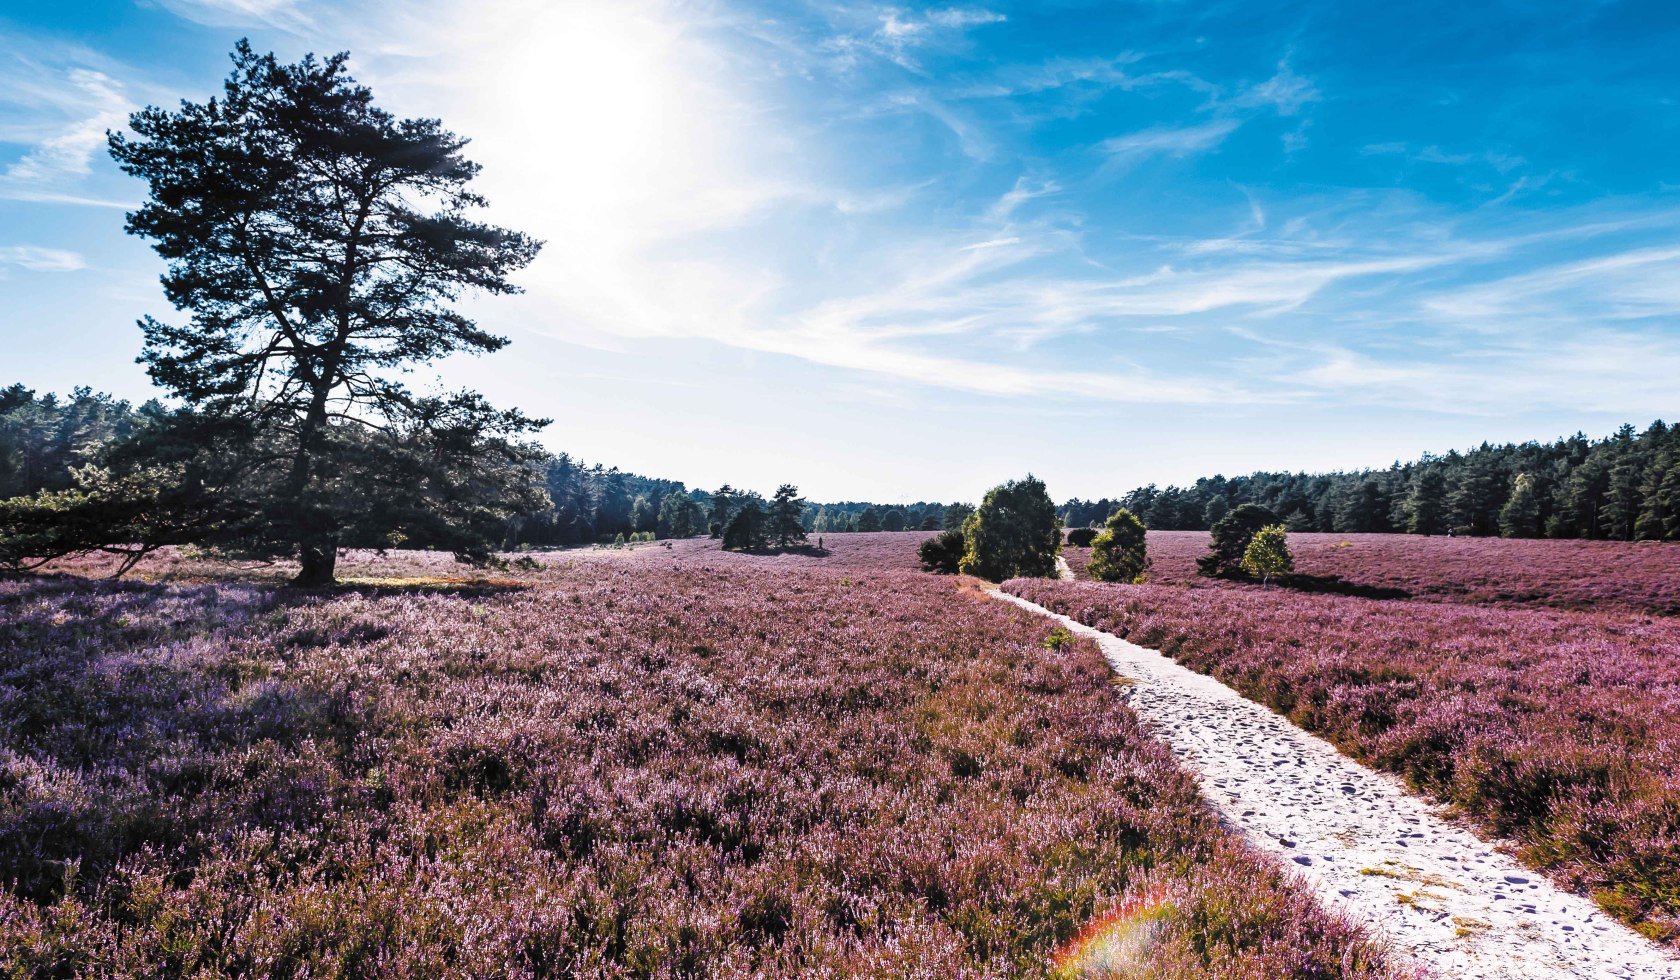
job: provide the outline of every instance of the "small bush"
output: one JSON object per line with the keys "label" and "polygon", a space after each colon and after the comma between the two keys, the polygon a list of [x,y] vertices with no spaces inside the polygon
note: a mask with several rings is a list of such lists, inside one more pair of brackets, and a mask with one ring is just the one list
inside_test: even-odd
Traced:
{"label": "small bush", "polygon": [[1146,541],[1147,530],[1141,520],[1126,508],[1119,508],[1107,519],[1104,530],[1093,540],[1089,574],[1098,581],[1136,583],[1142,580],[1149,566]]}
{"label": "small bush", "polygon": [[1078,547],[1090,547],[1098,534],[1098,529],[1091,527],[1081,527],[1068,530],[1066,536],[1066,542],[1069,546]]}
{"label": "small bush", "polygon": [[1293,571],[1293,558],[1287,543],[1287,530],[1283,524],[1273,524],[1262,528],[1254,534],[1245,550],[1241,565],[1247,574],[1269,584],[1270,579]]}
{"label": "small bush", "polygon": [[956,574],[965,549],[964,533],[959,529],[951,529],[923,542],[918,551],[919,559],[924,570],[941,574]]}

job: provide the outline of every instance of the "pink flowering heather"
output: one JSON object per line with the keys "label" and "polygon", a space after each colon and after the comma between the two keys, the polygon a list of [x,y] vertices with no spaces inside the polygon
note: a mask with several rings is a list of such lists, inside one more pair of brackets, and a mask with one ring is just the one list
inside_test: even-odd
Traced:
{"label": "pink flowering heather", "polygon": [[698,543],[552,555],[460,583],[461,569],[428,555],[355,556],[343,569],[369,584],[310,594],[273,586],[261,568],[230,584],[202,561],[157,561],[142,571],[160,581],[111,583],[66,576],[0,582],[0,967],[2,975],[784,977],[1031,977],[1051,974],[1057,953],[1140,889],[1172,899],[1148,938],[1153,976],[1301,977],[1390,976],[1379,950],[1225,831],[1164,747],[1147,737],[1122,702],[1099,652],[1086,641],[1046,644],[1049,625],[944,578],[864,570],[913,553],[918,536],[854,536],[828,556],[725,556]]}
{"label": "pink flowering heather", "polygon": [[[1619,610],[1680,616],[1680,543],[1513,539],[1375,534],[1299,533],[1288,535],[1297,573],[1310,579],[1302,585],[1328,591],[1350,591],[1374,596],[1501,606],[1532,606],[1587,610]],[[1195,560],[1207,552],[1208,536],[1205,532],[1151,531],[1147,537],[1151,561],[1149,583],[1203,586],[1214,584],[1196,575]],[[1063,555],[1079,577],[1084,577],[1090,549],[1066,548]]]}
{"label": "pink flowering heather", "polygon": [[1006,589],[1083,622],[1162,651],[1271,707],[1370,764],[1393,771],[1471,816],[1493,833],[1515,838],[1525,859],[1567,884],[1590,889],[1602,904],[1660,940],[1680,936],[1680,619],[1631,614],[1472,607],[1460,604],[1377,600],[1227,584],[1202,588],[1014,580]]}

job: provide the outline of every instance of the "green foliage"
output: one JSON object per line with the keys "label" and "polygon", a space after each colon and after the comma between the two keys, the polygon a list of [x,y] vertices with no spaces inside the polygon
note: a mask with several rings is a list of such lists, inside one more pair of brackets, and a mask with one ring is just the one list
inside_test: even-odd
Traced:
{"label": "green foliage", "polygon": [[162,413],[155,401],[135,410],[127,403],[84,387],[75,388],[66,399],[50,393],[41,396],[19,383],[0,389],[0,499],[31,494],[44,490],[67,490],[76,484],[74,469],[87,463],[102,445],[125,437],[149,417]]}
{"label": "green foliage", "polygon": [[1053,577],[1056,573],[1056,559],[1062,544],[1061,523],[1043,482],[1029,474],[1024,478],[994,487],[964,525],[965,551],[958,568],[963,573],[995,581],[1018,577]]}
{"label": "green foliage", "polygon": [[1431,466],[1422,470],[1414,482],[1406,499],[1406,528],[1410,533],[1430,535],[1445,533],[1448,526],[1448,514],[1446,501],[1447,487],[1445,476],[1440,468]]}
{"label": "green foliage", "polygon": [[777,546],[783,548],[806,542],[806,534],[801,518],[805,501],[798,497],[798,487],[785,483],[777,489],[769,509],[766,533],[767,538]]}
{"label": "green foliage", "polygon": [[1261,528],[1253,535],[1246,548],[1241,563],[1242,570],[1250,576],[1269,584],[1270,579],[1293,571],[1292,555],[1287,543],[1287,530],[1283,524],[1272,524]]}
{"label": "green foliage", "polygon": [[[150,429],[102,459],[116,479],[176,472],[203,485],[172,488],[209,508],[197,542],[257,556],[299,558],[304,585],[332,581],[338,549],[354,541],[400,539],[482,562],[500,542],[507,517],[547,504],[533,467],[543,454],[521,440],[544,423],[491,407],[476,393],[417,396],[399,380],[408,369],[454,354],[494,352],[506,344],[452,308],[465,292],[517,293],[508,277],[536,256],[539,242],[469,217],[484,201],[468,187],[479,168],[460,154],[466,143],[433,119],[398,119],[373,105],[372,94],[347,75],[345,55],[285,65],[240,43],[222,96],[172,109],[149,107],[130,117],[134,136],[112,135],[109,149],[122,170],[147,182],[150,198],[128,217],[127,231],[148,239],[168,264],[163,280],[167,297],[191,318],[185,325],[144,318],[142,363],[197,417]],[[112,534],[132,530],[118,509],[106,523]]]}
{"label": "green foliage", "polygon": [[690,495],[679,488],[670,490],[660,500],[657,522],[657,535],[666,538],[685,538],[693,536],[702,530],[703,516],[699,505]]}
{"label": "green foliage", "polygon": [[709,521],[710,537],[721,538],[735,513],[737,491],[727,483],[715,490],[711,499]]}
{"label": "green foliage", "polygon": [[919,549],[919,559],[924,570],[942,574],[957,574],[966,546],[962,529],[949,529],[923,542]]}
{"label": "green foliage", "polygon": [[877,532],[883,530],[883,521],[880,513],[875,507],[869,507],[862,512],[857,519],[856,530],[860,532]]}
{"label": "green foliage", "polygon": [[759,497],[743,497],[736,502],[734,514],[722,534],[722,547],[729,550],[761,550],[770,547],[769,522]]}
{"label": "green foliage", "polygon": [[1149,566],[1146,539],[1147,532],[1143,523],[1127,509],[1119,508],[1108,518],[1102,531],[1093,541],[1089,570],[1090,575],[1098,581],[1136,583],[1142,580]]}
{"label": "green foliage", "polygon": [[[1290,531],[1448,533],[1602,539],[1680,540],[1680,429],[1657,421],[1641,432],[1626,424],[1608,439],[1592,440],[1580,434],[1546,443],[1484,444],[1464,452],[1430,455],[1381,470],[1320,473],[1261,472],[1234,478],[1206,477],[1188,486],[1140,487],[1114,500],[1069,500],[1061,510],[1068,526],[1085,525],[1124,505],[1157,530],[1209,529],[1223,517],[1222,508],[1251,502],[1282,515]],[[1530,478],[1507,522],[1501,518],[1519,491],[1516,479],[1525,474]]]}
{"label": "green foliage", "polygon": [[1059,626],[1052,629],[1041,644],[1044,648],[1053,651],[1060,651],[1073,645],[1076,639],[1073,633]]}
{"label": "green foliage", "polygon": [[1266,526],[1282,523],[1275,513],[1264,507],[1253,504],[1243,504],[1232,510],[1211,529],[1210,553],[1198,559],[1198,572],[1204,576],[1231,578],[1243,575],[1242,561],[1249,544],[1256,533]]}
{"label": "green foliage", "polygon": [[1098,534],[1098,529],[1093,527],[1076,527],[1066,531],[1066,543],[1073,547],[1090,547]]}
{"label": "green foliage", "polygon": [[63,490],[44,490],[35,494],[0,500],[0,570],[19,572],[62,557],[103,551],[123,557],[114,574],[120,576],[147,554],[163,546],[193,542],[213,530],[217,511],[186,487],[179,468],[160,467],[134,470],[120,475],[90,465],[74,471],[75,487]]}
{"label": "green foliage", "polygon": [[974,506],[964,503],[954,503],[945,508],[943,516],[942,528],[946,530],[961,530],[967,519],[974,511]]}
{"label": "green foliage", "polygon": [[1541,532],[1540,503],[1534,478],[1531,474],[1524,473],[1517,476],[1510,497],[1499,513],[1499,526],[1501,534],[1506,537],[1535,537]]}

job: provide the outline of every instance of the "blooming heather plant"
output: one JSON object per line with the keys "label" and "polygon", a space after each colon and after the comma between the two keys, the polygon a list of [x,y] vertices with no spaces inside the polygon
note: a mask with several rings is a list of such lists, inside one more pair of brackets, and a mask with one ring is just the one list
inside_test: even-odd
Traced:
{"label": "blooming heather plant", "polygon": [[[1043,621],[931,576],[863,569],[907,549],[868,537],[835,546],[853,565],[825,572],[820,557],[724,556],[695,544],[539,557],[529,581],[449,583],[454,567],[418,556],[356,556],[340,568],[385,584],[320,593],[256,582],[94,582],[68,576],[0,582],[0,975],[1046,976],[1054,953],[1136,888],[1167,888],[1172,914],[1150,939],[1159,977],[1380,976],[1382,957],[1354,928],[1317,908],[1269,862],[1220,828],[1190,779],[1123,705],[1099,653],[1087,640],[1046,647]],[[210,565],[150,569],[207,580]]]}
{"label": "blooming heather plant", "polygon": [[1363,761],[1393,771],[1466,812],[1494,833],[1516,838],[1526,860],[1570,885],[1590,889],[1603,906],[1660,940],[1680,940],[1680,753],[1680,620],[1639,615],[1486,608],[1261,590],[1256,586],[1196,588],[1012,581],[1007,590],[1093,626],[1161,650],[1329,738]]}
{"label": "blooming heather plant", "polygon": [[[1301,588],[1388,594],[1392,597],[1481,605],[1680,614],[1680,543],[1513,539],[1377,534],[1290,533],[1288,538]],[[1196,576],[1195,559],[1207,553],[1208,534],[1190,531],[1149,531],[1150,583],[1222,588],[1226,586]],[[1064,548],[1063,555],[1078,577],[1088,578],[1089,549]]]}

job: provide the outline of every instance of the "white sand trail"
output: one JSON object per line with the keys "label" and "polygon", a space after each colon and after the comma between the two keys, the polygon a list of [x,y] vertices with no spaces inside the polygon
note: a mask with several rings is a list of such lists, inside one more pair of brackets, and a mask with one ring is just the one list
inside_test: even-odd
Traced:
{"label": "white sand trail", "polygon": [[1130,682],[1128,703],[1197,775],[1204,793],[1222,816],[1260,848],[1288,860],[1326,903],[1364,921],[1432,975],[1463,978],[1680,978],[1680,961],[1602,912],[1588,899],[1563,891],[1412,794],[1398,778],[1366,768],[1261,705],[1162,655],[995,589],[991,595],[1055,620],[1068,630],[1094,638],[1117,673]]}

